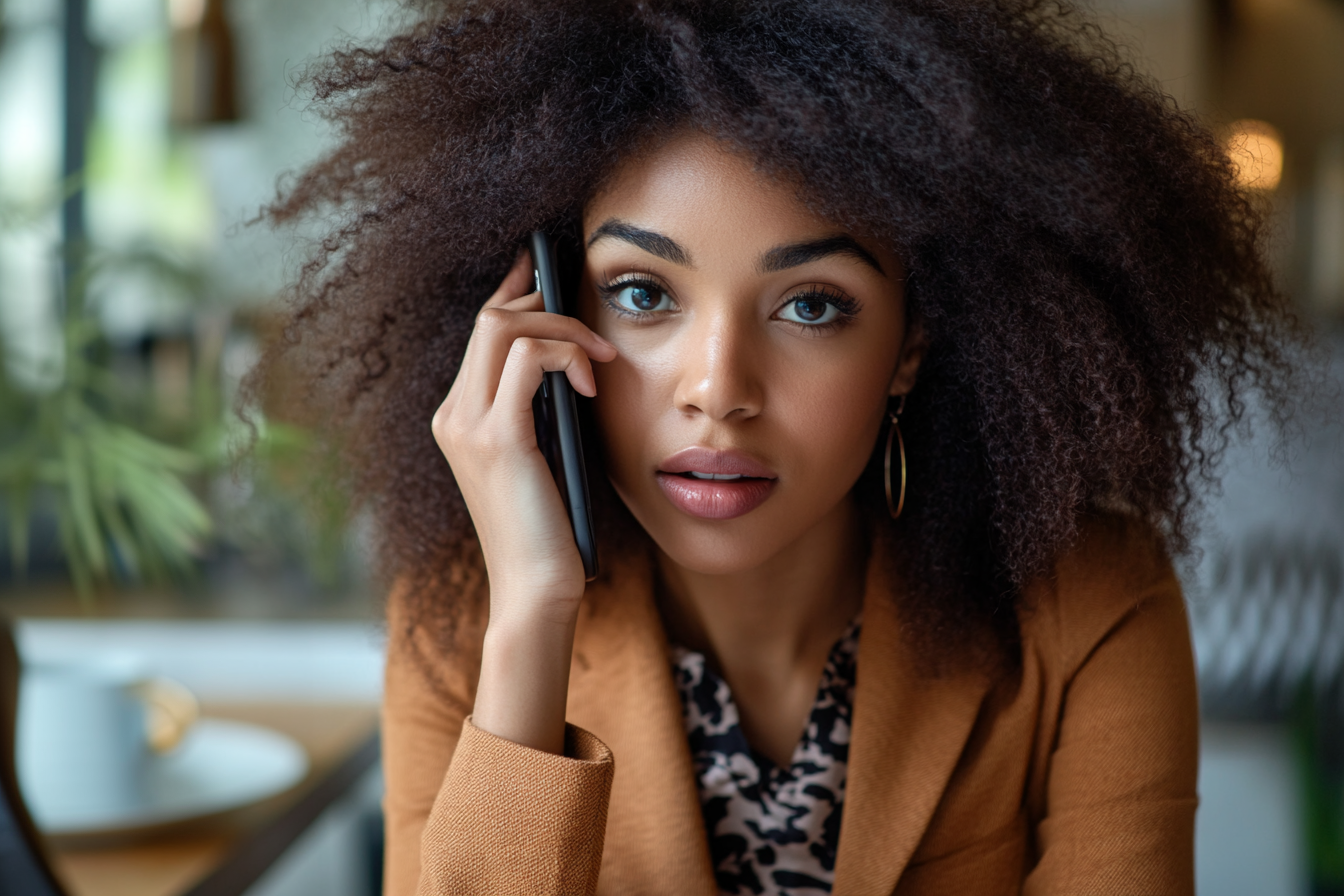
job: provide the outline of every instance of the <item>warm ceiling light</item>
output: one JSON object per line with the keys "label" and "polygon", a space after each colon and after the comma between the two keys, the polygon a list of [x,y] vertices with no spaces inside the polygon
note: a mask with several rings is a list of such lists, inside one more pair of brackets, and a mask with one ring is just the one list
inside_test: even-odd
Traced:
{"label": "warm ceiling light", "polygon": [[1226,152],[1234,167],[1238,184],[1245,189],[1272,191],[1277,187],[1282,176],[1284,153],[1282,138],[1274,127],[1263,121],[1245,119],[1234,122],[1230,127],[1230,133],[1225,143]]}
{"label": "warm ceiling light", "polygon": [[206,0],[169,0],[168,5],[169,20],[174,29],[185,29],[198,27],[203,20],[206,7]]}

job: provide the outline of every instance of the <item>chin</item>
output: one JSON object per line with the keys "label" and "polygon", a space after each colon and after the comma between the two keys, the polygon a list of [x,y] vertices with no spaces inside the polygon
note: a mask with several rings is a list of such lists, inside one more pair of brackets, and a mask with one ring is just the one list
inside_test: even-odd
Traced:
{"label": "chin", "polygon": [[661,538],[650,532],[655,543],[673,562],[689,571],[705,575],[729,576],[749,571],[763,565],[783,547],[777,544],[763,545],[758,538],[733,537],[722,532],[708,531],[704,532],[679,532],[672,536]]}

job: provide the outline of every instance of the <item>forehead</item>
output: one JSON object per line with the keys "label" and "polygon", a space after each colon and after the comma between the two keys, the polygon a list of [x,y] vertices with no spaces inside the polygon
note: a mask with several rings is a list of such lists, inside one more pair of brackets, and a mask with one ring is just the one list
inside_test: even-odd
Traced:
{"label": "forehead", "polygon": [[797,196],[795,186],[766,176],[755,168],[751,157],[700,132],[683,131],[622,162],[584,209],[584,241],[604,222],[613,218],[666,235],[703,255],[717,248],[769,247],[836,232],[835,226],[811,211]]}

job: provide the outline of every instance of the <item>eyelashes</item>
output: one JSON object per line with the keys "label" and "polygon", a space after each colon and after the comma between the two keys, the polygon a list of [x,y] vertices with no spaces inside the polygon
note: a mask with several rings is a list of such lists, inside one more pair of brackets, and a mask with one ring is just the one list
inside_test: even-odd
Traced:
{"label": "eyelashes", "polygon": [[665,287],[650,275],[632,274],[596,285],[597,292],[608,309],[622,317],[648,320],[656,314],[674,310],[675,304]]}
{"label": "eyelashes", "polygon": [[[789,294],[770,318],[790,325],[811,335],[819,335],[848,325],[856,319],[863,305],[859,300],[833,286],[813,283]],[[605,307],[618,316],[639,323],[653,323],[666,314],[679,309],[667,286],[650,272],[632,272],[594,285]]]}
{"label": "eyelashes", "polygon": [[810,330],[827,330],[843,326],[853,321],[858,315],[861,305],[857,300],[834,287],[817,285],[804,288],[802,292],[793,294],[776,314],[776,318],[799,324]]}

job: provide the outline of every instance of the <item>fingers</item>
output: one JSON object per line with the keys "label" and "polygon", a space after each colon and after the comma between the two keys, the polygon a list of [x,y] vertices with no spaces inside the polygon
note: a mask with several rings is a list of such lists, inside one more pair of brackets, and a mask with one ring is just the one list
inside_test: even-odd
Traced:
{"label": "fingers", "polygon": [[597,361],[610,361],[616,357],[617,349],[575,318],[538,311],[514,311],[503,308],[484,309],[478,318],[468,351],[472,380],[487,385],[477,393],[486,404],[492,404],[496,399],[497,384],[515,343],[522,338],[570,343],[583,354]]}
{"label": "fingers", "polygon": [[577,393],[593,398],[596,392],[591,360],[610,361],[618,355],[615,347],[575,318],[543,312],[540,293],[527,291],[532,284],[530,256],[521,251],[510,271],[477,316],[476,323],[457,376],[445,400],[436,413],[433,425],[436,433],[448,426],[451,419],[453,428],[471,430],[499,410],[518,427],[531,413],[531,399],[545,370],[564,371]]}
{"label": "fingers", "polygon": [[501,362],[514,340],[525,337],[571,342],[581,347],[589,356],[600,361],[613,360],[618,352],[615,346],[597,334],[576,318],[539,311],[515,311],[499,308],[485,310],[478,318],[473,339],[478,335],[483,345],[488,344],[491,351],[501,352]]}
{"label": "fingers", "polygon": [[493,307],[499,310],[508,311],[517,311],[540,312],[544,311],[543,297],[539,291],[533,291],[522,296]]}
{"label": "fingers", "polygon": [[[484,304],[482,310],[502,306],[534,292],[534,276],[530,256],[526,250],[520,249],[515,261],[498,288]],[[538,307],[540,307],[540,302],[538,297]]]}
{"label": "fingers", "polygon": [[436,440],[452,464],[457,456],[498,456],[500,447],[525,448],[533,435],[532,399],[547,371],[564,371],[573,389],[590,398],[597,393],[590,359],[581,347],[572,342],[524,336],[512,341],[501,373],[497,378],[492,400],[484,401],[470,390],[457,396],[458,383],[435,414],[431,426]]}
{"label": "fingers", "polygon": [[495,403],[496,408],[516,408],[530,416],[532,397],[541,383],[544,373],[551,371],[563,371],[573,388],[582,395],[592,397],[597,393],[590,359],[578,345],[569,342],[523,337],[512,343],[500,380]]}

